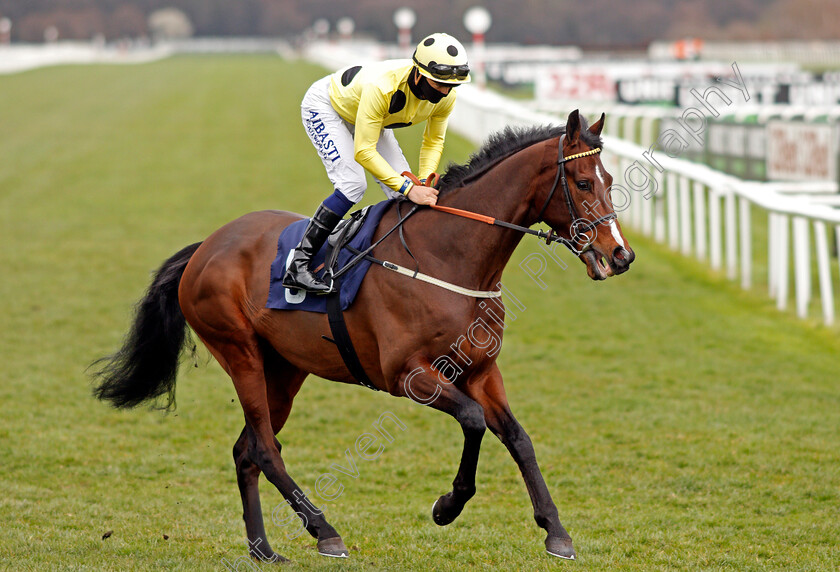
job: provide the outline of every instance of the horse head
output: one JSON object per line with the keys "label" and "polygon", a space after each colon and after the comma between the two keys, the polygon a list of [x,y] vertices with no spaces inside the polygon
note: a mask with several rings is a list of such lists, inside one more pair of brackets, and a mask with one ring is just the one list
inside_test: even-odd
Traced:
{"label": "horse head", "polygon": [[610,190],[613,179],[604,166],[599,155],[602,145],[600,134],[604,126],[605,114],[589,128],[576,110],[569,114],[564,135],[560,137],[557,171],[552,188],[540,189],[535,196],[534,205],[538,212],[537,219],[546,222],[558,236],[570,240],[572,249],[585,264],[589,277],[595,280],[603,280],[609,276],[626,272],[635,258],[635,254],[623,234],[610,198]]}

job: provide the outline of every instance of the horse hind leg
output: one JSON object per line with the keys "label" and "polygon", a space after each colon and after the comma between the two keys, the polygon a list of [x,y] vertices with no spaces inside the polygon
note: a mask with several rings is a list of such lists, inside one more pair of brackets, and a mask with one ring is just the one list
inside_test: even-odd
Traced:
{"label": "horse hind leg", "polygon": [[[243,506],[243,519],[245,523],[248,540],[250,556],[258,560],[276,562],[286,562],[287,559],[274,552],[267,539],[262,513],[258,484],[261,471],[258,465],[252,461],[249,452],[249,428],[246,424],[233,448],[233,455],[236,468],[237,481]],[[253,432],[250,432],[253,440]]]}
{"label": "horse hind leg", "polygon": [[[267,477],[278,489],[294,513],[286,518],[282,518],[282,504],[272,510],[272,522],[283,528],[287,528],[299,518],[303,526],[286,533],[287,538],[295,538],[305,530],[318,540],[319,554],[335,557],[346,557],[349,553],[335,529],[328,523],[319,509],[313,505],[287,473],[281,455],[282,446],[274,437],[284,426],[292,407],[293,400],[307,374],[293,367],[270,347],[263,343],[260,349],[263,356],[266,404],[269,412],[271,437],[269,447],[265,447],[259,429],[251,425],[248,409],[252,409],[250,416],[259,415],[259,407],[243,402],[243,408],[246,412],[246,426],[233,450],[237,468],[237,477],[243,504],[243,517],[245,521],[250,553],[255,558],[272,561],[285,561],[272,551],[267,541],[260,502],[258,484],[260,472],[265,472]],[[280,462],[275,465],[274,458],[275,453]]]}

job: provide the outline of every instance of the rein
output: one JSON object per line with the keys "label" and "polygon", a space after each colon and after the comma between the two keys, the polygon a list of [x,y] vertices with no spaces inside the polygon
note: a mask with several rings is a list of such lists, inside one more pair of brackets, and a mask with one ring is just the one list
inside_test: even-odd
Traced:
{"label": "rein", "polygon": [[[403,223],[419,210],[419,205],[414,205],[404,218],[400,213],[399,221],[377,241],[361,252],[356,252],[356,256],[346,264],[339,270],[328,275],[333,280],[339,277],[364,258],[368,256],[371,251],[388,237],[392,233],[399,228],[401,232]],[[404,239],[403,244],[405,245]]]}
{"label": "rein", "polygon": [[[547,232],[530,228],[499,220],[489,216],[451,207],[435,205],[430,205],[432,209],[465,218],[518,231],[524,234],[529,234],[545,240],[548,245],[555,241],[563,244],[577,256],[588,250],[592,242],[586,235],[602,223],[616,219],[617,215],[613,213],[606,214],[591,222],[579,217],[576,209],[572,200],[565,171],[565,163],[576,159],[601,153],[602,149],[598,148],[564,157],[563,156],[562,140],[565,135],[559,139],[559,148],[557,164],[558,168],[552,187],[537,217],[539,221],[552,200],[559,183],[563,190],[566,206],[573,221],[572,225],[573,235],[568,239],[558,236],[552,229]],[[582,248],[576,248],[581,236],[585,238],[586,242]]]}
{"label": "rein", "polygon": [[450,291],[463,295],[478,298],[497,298],[501,296],[501,291],[482,291],[465,288],[419,272],[419,262],[413,271],[389,261],[377,259],[369,253],[392,233],[399,228],[401,241],[409,255],[417,262],[410,250],[402,234],[402,226],[407,219],[419,210],[420,205],[414,205],[404,218],[400,211],[401,204],[397,204],[398,222],[377,241],[362,252],[348,245],[342,246],[356,255],[339,270],[334,272],[328,268],[325,272],[325,277],[333,282],[363,259],[370,261],[386,269],[408,277],[432,284]]}
{"label": "rein", "polygon": [[545,239],[548,244],[552,242],[560,242],[572,249],[572,241],[561,237],[555,234],[553,230],[546,231],[540,230],[536,230],[504,221],[501,221],[490,216],[480,214],[470,211],[450,207],[435,205],[429,205],[434,210],[493,225],[511,229],[526,234],[532,235],[541,239]]}
{"label": "rein", "polygon": [[[562,187],[567,208],[573,221],[572,228],[573,234],[569,239],[558,236],[553,229],[546,231],[533,229],[470,211],[439,205],[429,205],[433,210],[513,230],[543,239],[549,244],[559,242],[565,245],[575,256],[579,256],[591,247],[592,241],[586,234],[602,223],[616,219],[617,215],[613,213],[606,214],[591,222],[580,218],[574,205],[565,172],[565,163],[575,159],[594,155],[600,153],[602,149],[598,148],[564,157],[562,143],[564,135],[559,139],[558,170],[551,189],[536,219],[541,218],[551,201],[559,185]],[[387,269],[411,278],[417,279],[463,295],[479,298],[491,298],[501,296],[501,291],[480,291],[468,289],[437,279],[419,272],[419,266],[413,271],[388,261],[380,260],[371,256],[370,252],[398,228],[402,243],[410,255],[414,259],[404,239],[402,226],[405,221],[419,210],[420,205],[414,205],[404,218],[398,207],[399,221],[377,241],[362,252],[346,246],[356,256],[339,270],[334,272],[328,271],[328,278],[335,280],[361,260],[366,259]],[[575,247],[582,236],[587,241],[582,248]],[[410,176],[410,172],[403,175]],[[421,184],[419,180],[414,184]]]}

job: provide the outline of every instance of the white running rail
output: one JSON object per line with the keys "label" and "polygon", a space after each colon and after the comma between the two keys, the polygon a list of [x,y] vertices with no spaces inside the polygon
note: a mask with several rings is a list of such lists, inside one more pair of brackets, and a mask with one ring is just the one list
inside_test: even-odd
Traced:
{"label": "white running rail", "polygon": [[[602,157],[614,178],[614,185],[632,188],[624,176],[632,166],[637,165],[636,174],[645,172],[656,185],[656,193],[651,193],[653,182],[645,189],[629,191],[630,199],[620,214],[622,222],[674,250],[707,263],[715,270],[724,270],[729,279],[738,280],[744,289],[752,288],[757,255],[753,243],[753,210],[757,209],[767,215],[767,289],[780,311],[788,308],[792,268],[796,314],[807,319],[813,300],[812,261],[816,261],[818,288],[822,320],[828,327],[835,323],[834,286],[840,287],[840,275],[833,278],[829,240],[833,234],[840,251],[840,211],[824,204],[831,201],[809,198],[805,193],[836,193],[837,183],[765,183],[744,181],[693,162],[667,156],[661,152],[655,156],[662,172],[642,155],[648,148],[605,135],[605,148]],[[563,123],[566,118],[535,111],[495,93],[465,85],[458,88],[456,109],[449,121],[451,129],[477,144],[505,126],[525,126]],[[365,60],[381,59],[386,51],[381,45],[372,45],[367,53],[356,46],[346,49],[339,45],[313,44],[305,57],[333,69]],[[606,131],[614,125],[608,117]]]}
{"label": "white running rail", "polygon": [[[812,261],[816,261],[822,320],[829,326],[835,322],[834,287],[839,284],[840,275],[832,277],[829,240],[833,233],[840,250],[840,211],[800,194],[793,196],[786,193],[803,192],[825,193],[836,189],[835,183],[764,183],[744,181],[689,161],[668,157],[662,151],[654,156],[659,168],[643,156],[647,148],[605,135],[603,159],[614,178],[614,184],[628,190],[629,201],[622,202],[614,193],[613,198],[621,212],[621,222],[675,250],[709,263],[714,270],[724,270],[730,279],[739,280],[744,289],[752,288],[755,254],[753,246],[752,209],[759,209],[767,214],[768,273],[767,278],[768,291],[781,311],[787,308],[790,295],[791,251],[796,314],[807,319],[813,298]],[[458,90],[458,103],[450,123],[452,129],[478,143],[506,125],[529,125],[563,122],[565,118],[535,112],[497,94],[463,86]],[[641,188],[624,179],[633,164],[635,181],[644,171],[652,182]]]}

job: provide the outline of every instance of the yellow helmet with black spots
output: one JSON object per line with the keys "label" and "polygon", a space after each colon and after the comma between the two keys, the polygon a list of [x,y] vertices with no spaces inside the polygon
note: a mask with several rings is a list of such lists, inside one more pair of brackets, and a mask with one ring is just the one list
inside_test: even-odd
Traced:
{"label": "yellow helmet with black spots", "polygon": [[421,75],[436,82],[451,85],[463,84],[471,81],[469,73],[470,69],[465,48],[458,40],[445,33],[436,33],[428,36],[419,42],[412,58]]}

